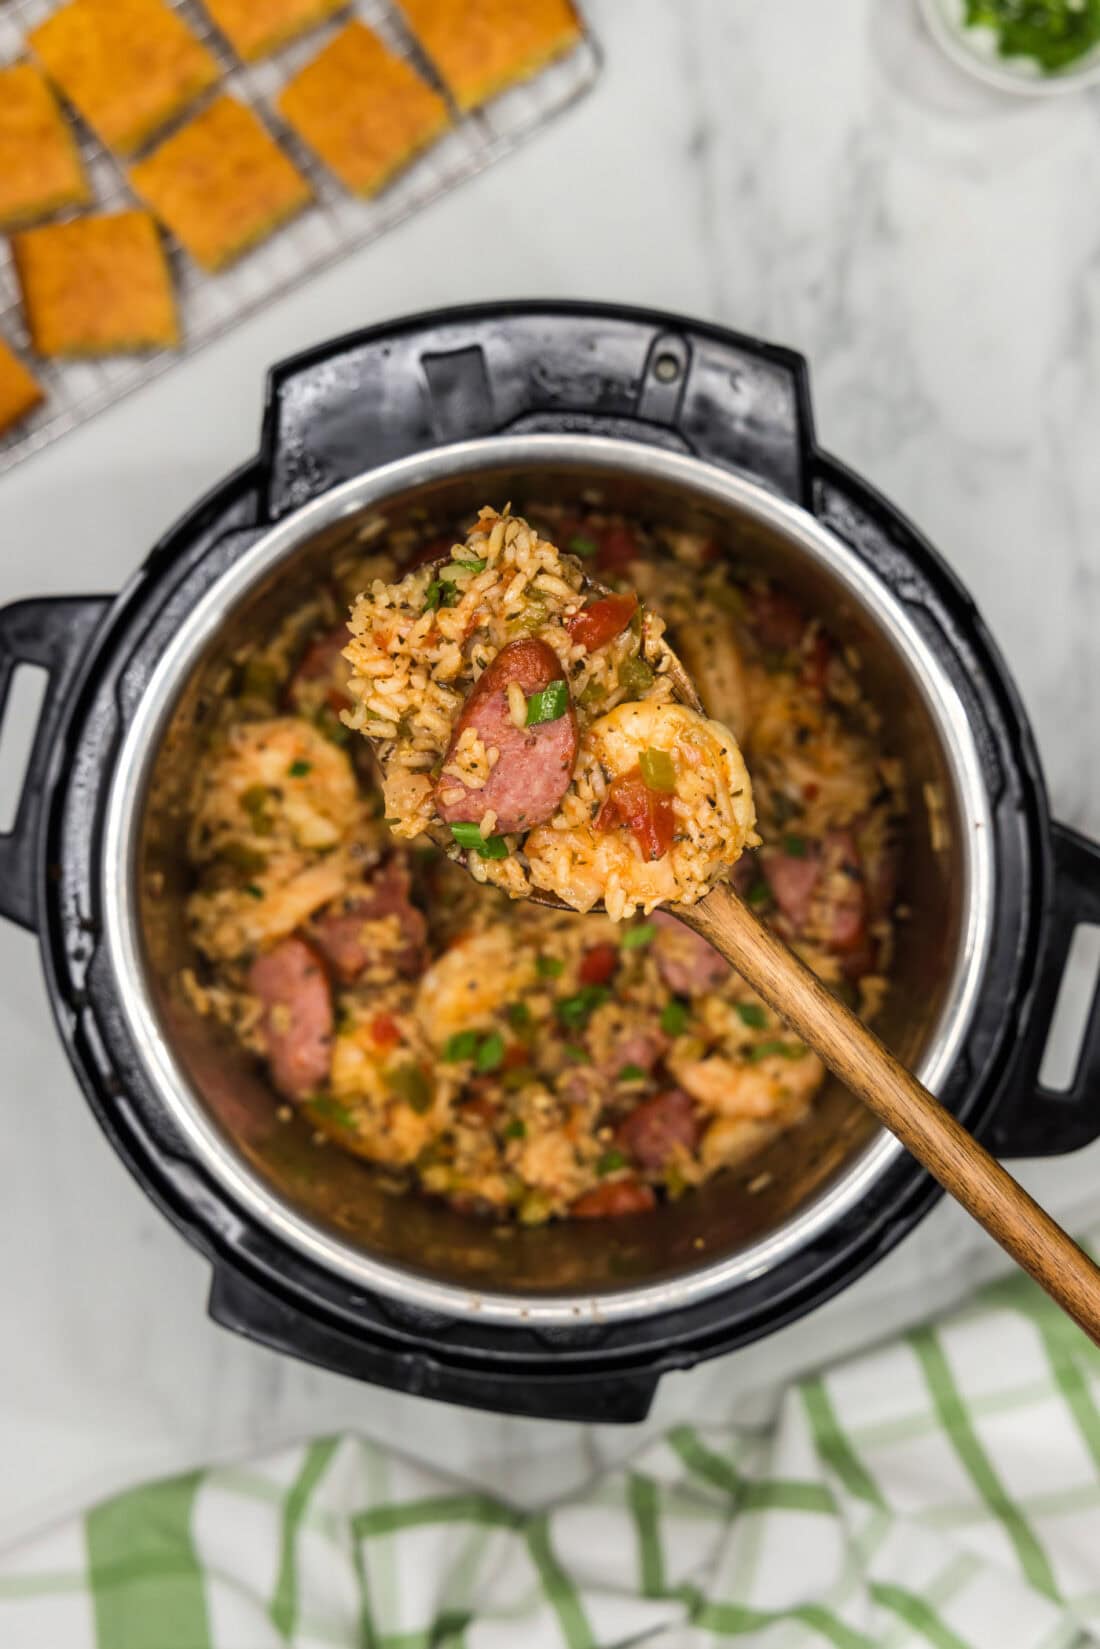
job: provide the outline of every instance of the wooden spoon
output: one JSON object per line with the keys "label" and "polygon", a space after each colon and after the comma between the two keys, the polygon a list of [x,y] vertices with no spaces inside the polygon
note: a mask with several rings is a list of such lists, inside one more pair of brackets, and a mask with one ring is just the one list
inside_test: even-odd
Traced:
{"label": "wooden spoon", "polygon": [[[728,883],[719,883],[694,905],[668,904],[662,907],[709,942],[762,998],[1030,1276],[1100,1345],[1100,1270],[1063,1229],[890,1052],[866,1025],[827,989],[807,965],[751,911]],[[693,683],[674,653],[668,661],[677,699],[705,714]],[[531,896],[540,903],[559,904],[557,897],[537,892]]]}
{"label": "wooden spoon", "polygon": [[[1029,1275],[1100,1345],[1100,1270],[1057,1223],[819,979],[784,942],[762,924],[727,883],[722,882],[693,905],[671,904],[662,907],[706,939],[761,997]],[[679,701],[705,715],[695,685],[677,656],[670,650],[666,667]],[[536,903],[570,909],[556,896],[536,890],[531,896]],[[584,593],[599,597],[609,592],[587,575]]]}

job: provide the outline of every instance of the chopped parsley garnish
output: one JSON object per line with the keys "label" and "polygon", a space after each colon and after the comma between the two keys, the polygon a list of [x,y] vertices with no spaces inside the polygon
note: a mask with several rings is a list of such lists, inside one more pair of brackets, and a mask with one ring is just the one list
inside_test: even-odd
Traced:
{"label": "chopped parsley garnish", "polygon": [[536,971],[539,978],[546,979],[557,978],[564,972],[564,962],[559,959],[543,955],[539,955],[536,959]]}
{"label": "chopped parsley garnish", "polygon": [[299,778],[304,777],[309,774],[312,769],[312,763],[299,759],[292,762],[287,770],[290,777]]}
{"label": "chopped parsley garnish", "polygon": [[639,949],[649,945],[657,935],[657,926],[653,923],[647,922],[632,927],[625,932],[621,940],[621,949],[626,950]]}
{"label": "chopped parsley garnish", "polygon": [[780,1040],[768,1040],[757,1045],[749,1052],[749,1057],[754,1063],[770,1057],[776,1056],[791,1060],[801,1059],[807,1051],[804,1045],[796,1042],[787,1042]]}
{"label": "chopped parsley garnish", "polygon": [[485,1075],[498,1069],[503,1061],[505,1048],[503,1038],[499,1032],[491,1032],[483,1038],[477,1050],[474,1063],[477,1071]]}
{"label": "chopped parsley garnish", "polygon": [[660,1027],[665,1034],[672,1037],[682,1034],[688,1022],[689,1016],[689,1010],[687,1004],[675,997],[666,1002],[660,1018]]}
{"label": "chopped parsley garnish", "polygon": [[767,1012],[761,1005],[754,1003],[735,1003],[735,1010],[744,1025],[751,1028],[764,1028],[768,1022]]}
{"label": "chopped parsley garnish", "polygon": [[460,822],[450,826],[453,837],[460,847],[473,852],[486,859],[501,859],[508,856],[508,847],[503,837],[495,835],[487,839],[483,838],[479,826],[471,822]]}
{"label": "chopped parsley garnish", "polygon": [[607,985],[592,985],[582,986],[578,992],[557,1002],[556,1011],[563,1024],[571,1029],[579,1030],[584,1028],[595,1009],[610,999],[611,991]]}
{"label": "chopped parsley garnish", "polygon": [[603,1176],[621,1169],[627,1165],[627,1159],[622,1151],[612,1148],[603,1154],[598,1160],[596,1165],[597,1173]]}
{"label": "chopped parsley garnish", "polygon": [[569,698],[568,687],[563,678],[550,683],[543,689],[529,696],[527,702],[526,725],[531,726],[552,722],[562,717],[568,708]]}

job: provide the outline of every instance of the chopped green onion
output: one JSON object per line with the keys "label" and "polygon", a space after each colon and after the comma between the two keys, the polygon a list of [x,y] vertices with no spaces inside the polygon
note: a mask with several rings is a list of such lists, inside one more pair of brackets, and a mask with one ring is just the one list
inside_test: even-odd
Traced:
{"label": "chopped green onion", "polygon": [[645,1079],[647,1074],[643,1068],[636,1064],[626,1064],[618,1071],[618,1081],[623,1082],[633,1082]]}
{"label": "chopped green onion", "polygon": [[498,1069],[503,1062],[504,1054],[504,1041],[499,1032],[491,1032],[480,1042],[475,1059],[475,1067],[478,1072],[486,1074]]}
{"label": "chopped green onion", "polygon": [[315,726],[328,741],[338,745],[345,745],[351,737],[350,729],[341,722],[337,713],[326,704],[321,706],[314,719]]}
{"label": "chopped green onion", "polygon": [[593,679],[582,691],[578,701],[581,707],[586,710],[594,709],[601,705],[606,697],[606,688]]}
{"label": "chopped green onion", "polygon": [[598,1160],[596,1165],[597,1173],[603,1176],[621,1169],[627,1165],[627,1159],[623,1152],[613,1148],[604,1153]]}
{"label": "chopped green onion", "polygon": [[801,1059],[807,1051],[804,1045],[796,1042],[787,1042],[780,1040],[770,1040],[758,1044],[750,1051],[749,1057],[754,1063],[770,1057],[776,1056],[791,1060]]}
{"label": "chopped green onion", "polygon": [[354,1129],[356,1125],[354,1113],[346,1106],[327,1095],[318,1094],[310,1097],[307,1102],[307,1107],[313,1114],[334,1122],[345,1129]]}
{"label": "chopped green onion", "polygon": [[556,978],[564,972],[564,962],[559,959],[543,955],[539,955],[536,959],[536,970],[538,977],[545,979]]}
{"label": "chopped green onion", "polygon": [[526,1137],[527,1129],[523,1119],[517,1117],[509,1120],[502,1131],[503,1137],[507,1139],[522,1139]]}
{"label": "chopped green onion", "polygon": [[766,1010],[760,1004],[739,1002],[735,1004],[735,1010],[743,1024],[751,1028],[764,1028],[768,1022]]}
{"label": "chopped green onion", "polygon": [[628,694],[635,698],[640,697],[652,687],[655,677],[652,669],[644,660],[636,655],[625,660],[619,668],[619,683]]}
{"label": "chopped green onion", "polygon": [[509,1005],[507,1010],[509,1022],[513,1029],[521,1030],[531,1026],[531,1010],[525,1002],[516,1002]]}
{"label": "chopped green onion", "polygon": [[425,603],[423,612],[436,611],[440,604],[443,586],[439,579],[434,579],[428,584],[425,594]]}
{"label": "chopped green onion", "polygon": [[508,856],[508,847],[503,837],[495,835],[487,839],[483,838],[479,826],[471,822],[461,822],[450,826],[452,834],[458,845],[487,859],[500,859]]}
{"label": "chopped green onion", "polygon": [[476,1053],[479,1039],[477,1031],[471,1030],[464,1030],[453,1034],[448,1038],[443,1051],[443,1059],[447,1062],[457,1062],[472,1059]]}
{"label": "chopped green onion", "polygon": [[576,534],[568,541],[567,548],[575,555],[582,558],[594,557],[599,552],[599,544],[592,538],[583,534]]}
{"label": "chopped green onion", "polygon": [[455,560],[439,569],[439,579],[452,583],[461,571],[475,573],[484,570],[487,565],[487,560],[480,558],[467,561]]}
{"label": "chopped green onion", "polygon": [[583,1029],[595,1009],[610,999],[611,991],[606,985],[588,985],[582,987],[577,993],[558,1002],[555,1007],[559,1017],[565,1025],[574,1030]]}
{"label": "chopped green onion", "polygon": [[755,909],[770,903],[771,899],[771,892],[769,884],[763,877],[758,877],[750,886],[746,894],[747,903]]}
{"label": "chopped green onion", "polygon": [[555,721],[565,715],[569,702],[569,694],[567,685],[563,678],[552,682],[545,688],[531,695],[527,700],[526,726],[531,726]]}
{"label": "chopped green onion", "polygon": [[591,1063],[591,1056],[583,1046],[572,1043],[563,1043],[562,1051],[567,1060],[574,1064]]}
{"label": "chopped green onion", "polygon": [[671,998],[666,1004],[662,1012],[660,1020],[660,1027],[665,1034],[672,1037],[680,1035],[686,1027],[689,1017],[689,1011],[687,1005],[677,998]]}
{"label": "chopped green onion", "polygon": [[298,778],[305,777],[311,771],[312,765],[310,762],[299,759],[291,763],[287,771],[290,777]]}
{"label": "chopped green onion", "polygon": [[621,940],[621,949],[626,950],[639,949],[649,945],[656,937],[658,930],[656,925],[650,921],[632,927],[625,932]]}
{"label": "chopped green onion", "polygon": [[244,886],[244,892],[252,898],[259,901],[265,897],[262,888],[253,883],[249,883]]}
{"label": "chopped green onion", "polygon": [[803,836],[796,834],[787,834],[782,837],[783,851],[789,856],[795,858],[805,858],[807,853],[807,842]]}
{"label": "chopped green onion", "polygon": [[639,763],[644,783],[651,790],[663,792],[674,792],[676,783],[675,767],[671,755],[666,751],[648,747],[640,753]]}
{"label": "chopped green onion", "polygon": [[395,1095],[406,1103],[417,1113],[424,1114],[431,1108],[433,1098],[431,1088],[423,1071],[416,1064],[405,1063],[391,1067],[385,1074],[388,1087]]}

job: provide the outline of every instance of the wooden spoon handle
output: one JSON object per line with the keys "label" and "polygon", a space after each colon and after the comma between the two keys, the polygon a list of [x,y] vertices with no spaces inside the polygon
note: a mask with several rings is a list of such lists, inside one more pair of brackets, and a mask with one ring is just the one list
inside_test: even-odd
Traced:
{"label": "wooden spoon handle", "polygon": [[672,906],[669,910],[708,940],[835,1074],[882,1121],[947,1190],[1096,1343],[1100,1345],[1100,1270],[1069,1236],[855,1016],[825,988],[813,972],[745,906],[732,889],[722,883],[695,906]]}

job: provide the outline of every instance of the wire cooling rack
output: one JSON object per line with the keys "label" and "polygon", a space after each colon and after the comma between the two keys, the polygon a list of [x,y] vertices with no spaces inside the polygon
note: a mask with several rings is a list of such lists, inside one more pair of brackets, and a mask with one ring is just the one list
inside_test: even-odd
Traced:
{"label": "wire cooling rack", "polygon": [[[244,65],[232,54],[195,0],[168,0],[217,56],[225,78],[217,90],[229,91],[254,108],[313,186],[315,200],[304,212],[225,272],[205,274],[166,235],[184,341],[178,349],[89,361],[46,361],[30,352],[9,244],[0,238],[0,337],[24,352],[45,392],[44,404],[0,440],[0,474],[195,351],[310,274],[371,241],[514,148],[593,86],[600,69],[599,49],[588,31],[568,55],[471,115],[456,117],[453,127],[376,198],[367,202],[349,195],[279,119],[272,105],[283,84],[320,50],[352,14],[360,17],[440,91],[440,81],[398,13],[380,0],[357,0],[323,28],[315,29],[263,62]],[[121,166],[77,118],[73,122],[95,198],[94,211],[108,211],[138,204]],[[0,6],[0,65],[23,55],[25,34],[56,8],[56,0],[12,0]]]}

